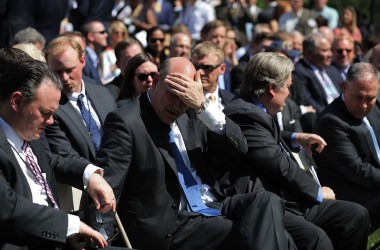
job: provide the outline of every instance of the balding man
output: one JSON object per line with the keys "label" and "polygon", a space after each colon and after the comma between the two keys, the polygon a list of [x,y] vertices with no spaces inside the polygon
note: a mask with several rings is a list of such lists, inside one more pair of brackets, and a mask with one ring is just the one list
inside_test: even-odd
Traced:
{"label": "balding man", "polygon": [[[109,114],[105,125],[106,129],[98,156],[98,163],[105,167],[106,178],[115,190],[119,207],[119,216],[127,230],[133,246],[144,249],[260,249],[265,245],[265,249],[294,249],[291,240],[285,236],[283,221],[284,210],[279,197],[261,190],[249,194],[229,197],[223,196],[211,172],[210,164],[233,164],[235,158],[246,152],[246,142],[239,128],[213,103],[204,98],[200,74],[189,60],[181,57],[174,57],[163,62],[151,88],[131,103]],[[108,233],[112,228],[112,214],[103,214],[103,221],[96,223],[95,214],[90,213],[89,217],[95,228],[105,227]]]}
{"label": "balding man", "polygon": [[373,131],[374,125],[368,116],[371,112],[375,105],[379,87],[379,73],[374,66],[368,63],[359,63],[354,65],[349,69],[346,80],[343,84],[343,94],[334,100],[321,114],[317,121],[316,128],[316,132],[324,138],[328,145],[322,153],[314,155],[318,168],[320,179],[322,184],[327,185],[334,189],[337,199],[353,201],[361,204],[367,208],[371,217],[371,229],[374,230],[380,227],[380,216],[378,212],[380,207],[380,159],[379,138]]}
{"label": "balding man", "polygon": [[192,42],[191,36],[188,34],[181,32],[179,32],[172,35],[170,46],[170,57],[181,57],[190,58],[190,54]]}

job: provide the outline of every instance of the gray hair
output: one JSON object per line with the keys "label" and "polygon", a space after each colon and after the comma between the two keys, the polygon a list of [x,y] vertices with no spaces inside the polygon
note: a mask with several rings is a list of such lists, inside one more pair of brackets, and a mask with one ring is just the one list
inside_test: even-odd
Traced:
{"label": "gray hair", "polygon": [[54,71],[50,69],[46,63],[34,60],[25,60],[12,65],[4,74],[0,86],[0,103],[5,102],[14,92],[19,91],[21,92],[26,102],[32,102],[35,98],[35,92],[42,83],[46,84],[46,80],[50,80],[51,84],[56,87],[57,90],[62,90],[62,84],[58,75]]}
{"label": "gray hair", "polygon": [[250,59],[245,69],[244,74],[243,80],[242,84],[240,88],[240,95],[243,97],[249,98],[253,97],[258,98],[268,90],[268,86],[271,84],[275,85],[277,90],[283,87],[283,86],[290,75],[294,68],[294,64],[287,58],[271,52],[260,52]]}
{"label": "gray hair", "polygon": [[307,52],[312,52],[313,54],[317,51],[319,46],[319,42],[323,39],[327,39],[326,35],[322,33],[318,32],[316,33],[312,33],[306,36],[303,41],[303,49],[304,53]]}
{"label": "gray hair", "polygon": [[377,85],[379,85],[380,78],[380,74],[376,67],[370,63],[362,62],[360,63],[356,63],[352,65],[349,69],[347,73],[346,81],[349,86],[352,82],[353,82],[364,79],[372,79],[377,80]]}
{"label": "gray hair", "polygon": [[43,35],[35,29],[30,27],[29,27],[22,30],[21,30],[17,33],[16,34],[14,38],[14,44],[28,43],[37,44],[35,43],[40,43],[42,47],[46,47],[45,46],[46,41]]}

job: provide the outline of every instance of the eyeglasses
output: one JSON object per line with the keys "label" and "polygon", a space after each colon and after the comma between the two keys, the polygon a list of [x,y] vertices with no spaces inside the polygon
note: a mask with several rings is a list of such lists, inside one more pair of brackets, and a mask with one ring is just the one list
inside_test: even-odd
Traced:
{"label": "eyeglasses", "polygon": [[341,54],[345,51],[347,53],[351,53],[352,51],[352,49],[336,49],[336,52],[340,54]]}
{"label": "eyeglasses", "polygon": [[92,31],[93,33],[97,33],[102,34],[102,35],[107,33],[107,31],[105,30],[101,30],[103,31]]}
{"label": "eyeglasses", "polygon": [[201,69],[205,72],[211,72],[220,66],[222,63],[215,65],[201,65],[193,63],[194,66],[197,71],[200,69]]}
{"label": "eyeglasses", "polygon": [[163,38],[151,38],[150,41],[152,43],[156,43],[158,41],[161,43],[163,43],[165,39]]}
{"label": "eyeglasses", "polygon": [[138,79],[142,81],[146,81],[150,75],[152,79],[156,76],[157,72],[151,72],[149,73],[136,73],[135,75]]}

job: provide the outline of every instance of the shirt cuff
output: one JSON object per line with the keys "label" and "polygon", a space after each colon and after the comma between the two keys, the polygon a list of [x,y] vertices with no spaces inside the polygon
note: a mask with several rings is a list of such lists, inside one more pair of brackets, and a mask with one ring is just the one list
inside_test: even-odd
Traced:
{"label": "shirt cuff", "polygon": [[79,233],[80,225],[80,221],[79,217],[74,215],[68,214],[68,222],[67,237],[72,236],[74,234],[75,234]]}
{"label": "shirt cuff", "polygon": [[322,188],[319,188],[317,199],[317,200],[320,204],[323,200],[323,192]]}
{"label": "shirt cuff", "polygon": [[296,142],[296,137],[298,134],[299,133],[295,132],[291,134],[291,144],[293,148],[293,149],[298,150],[299,150],[303,147]]}
{"label": "shirt cuff", "polygon": [[206,109],[200,113],[198,114],[198,118],[212,131],[218,134],[223,134],[225,131],[225,126],[226,122],[225,115],[221,109],[214,103],[210,102]]}
{"label": "shirt cuff", "polygon": [[88,164],[83,174],[83,179],[84,189],[88,188],[87,187],[88,181],[92,174],[96,173],[95,172],[103,176],[103,169],[96,166],[92,164]]}

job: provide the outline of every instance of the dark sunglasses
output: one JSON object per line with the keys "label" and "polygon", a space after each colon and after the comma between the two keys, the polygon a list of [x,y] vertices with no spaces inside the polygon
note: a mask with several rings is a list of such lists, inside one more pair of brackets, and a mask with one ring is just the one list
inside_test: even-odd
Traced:
{"label": "dark sunglasses", "polygon": [[155,43],[158,41],[162,43],[163,43],[165,39],[163,38],[152,38],[151,37],[150,42]]}
{"label": "dark sunglasses", "polygon": [[217,68],[221,65],[221,63],[216,65],[201,65],[193,63],[194,66],[197,71],[200,69],[201,69],[205,72],[211,72]]}
{"label": "dark sunglasses", "polygon": [[103,31],[93,31],[93,33],[95,33],[104,34],[108,32],[105,30],[101,30]]}
{"label": "dark sunglasses", "polygon": [[345,51],[347,53],[351,53],[352,51],[352,49],[336,49],[336,52],[340,54],[341,54]]}
{"label": "dark sunglasses", "polygon": [[[100,224],[101,228],[100,226],[99,232],[107,242],[111,242],[112,241],[118,236],[119,231],[116,227],[117,230],[115,234],[113,236],[109,237],[108,236],[106,233],[105,229],[103,225],[103,217],[101,213],[100,212],[96,212],[96,222]],[[99,249],[99,246],[94,242],[93,242],[85,249]]]}
{"label": "dark sunglasses", "polygon": [[156,76],[157,72],[152,72],[148,73],[136,73],[135,75],[138,79],[142,81],[146,81],[148,78],[148,76],[151,76],[152,79]]}

